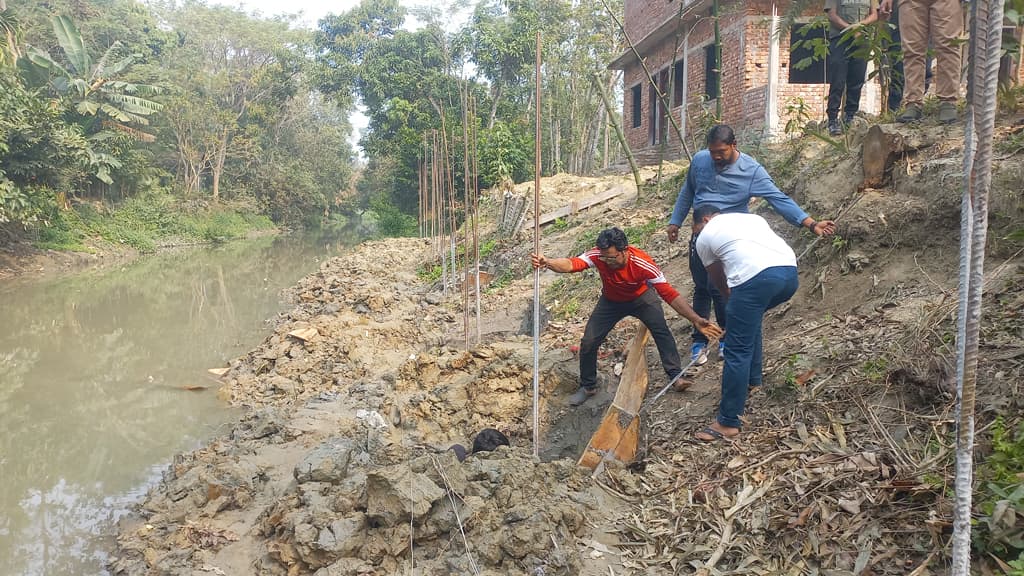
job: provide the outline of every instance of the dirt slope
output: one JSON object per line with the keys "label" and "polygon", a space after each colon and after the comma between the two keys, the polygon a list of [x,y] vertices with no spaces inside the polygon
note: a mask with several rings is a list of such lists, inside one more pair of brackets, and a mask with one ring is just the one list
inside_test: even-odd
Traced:
{"label": "dirt slope", "polygon": [[[253,409],[227,436],[177,459],[134,517],[121,526],[115,574],[562,574],[791,573],[870,574],[943,573],[950,518],[948,495],[953,415],[949,358],[955,290],[959,194],[958,140],[933,129],[929,145],[901,160],[887,189],[858,191],[858,134],[851,136],[848,153],[811,141],[776,149],[767,164],[782,186],[816,217],[841,215],[839,239],[816,243],[766,214],[802,256],[800,292],[791,304],[772,313],[766,325],[766,387],[754,394],[748,424],[738,442],[706,445],[691,441],[693,433],[711,421],[718,399],[719,362],[711,363],[692,389],[660,400],[646,423],[645,460],[593,479],[572,465],[614,390],[616,365],[635,326],[625,321],[613,332],[600,357],[603,393],[577,410],[566,407],[565,398],[577,385],[576,345],[599,288],[595,276],[541,274],[548,313],[541,344],[541,460],[531,457],[532,281],[527,259],[533,241],[527,236],[505,241],[486,261],[501,281],[482,297],[482,343],[465,351],[461,294],[422,281],[415,272],[434,258],[432,242],[414,239],[367,243],[344,259],[331,260],[295,288],[296,307],[259,348],[231,363],[222,394]],[[999,231],[1022,222],[1020,189],[1011,185],[1024,163],[1019,155],[1003,160],[996,177],[989,291],[982,351],[982,420],[1019,409],[1012,387],[1021,381],[1024,279],[1018,245],[999,240]],[[669,244],[662,227],[678,186],[664,179],[636,195],[624,195],[547,227],[542,240],[545,254],[568,255],[588,245],[600,228],[618,224],[653,255],[680,290],[689,290],[685,243]],[[590,180],[562,175],[543,184],[543,212],[630,180],[619,176]],[[458,462],[447,448],[489,426],[507,432],[514,446]],[[652,388],[666,382],[652,346],[648,351]],[[689,345],[688,325],[670,313],[681,349]],[[494,192],[481,208],[492,219],[500,200]],[[288,334],[303,327],[317,330],[306,342]]]}

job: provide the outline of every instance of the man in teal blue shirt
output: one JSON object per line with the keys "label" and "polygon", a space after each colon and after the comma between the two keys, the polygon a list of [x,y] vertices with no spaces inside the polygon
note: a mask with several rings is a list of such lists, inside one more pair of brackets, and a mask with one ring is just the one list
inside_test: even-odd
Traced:
{"label": "man in teal blue shirt", "polygon": [[[752,196],[764,198],[784,219],[795,226],[806,227],[819,236],[834,235],[836,228],[834,222],[829,220],[815,221],[789,197],[778,189],[765,169],[753,158],[737,149],[734,131],[728,125],[720,124],[712,128],[707,135],[707,148],[694,155],[685,181],[678,196],[666,231],[671,242],[677,241],[680,227],[694,205],[713,204],[723,213],[746,213]],[[717,323],[726,330],[725,298],[709,282],[707,272],[695,249],[697,234],[693,233],[690,240],[689,265],[694,284],[693,310],[702,318],[709,318],[713,303]],[[690,356],[697,366],[706,363],[708,338],[695,329]]]}

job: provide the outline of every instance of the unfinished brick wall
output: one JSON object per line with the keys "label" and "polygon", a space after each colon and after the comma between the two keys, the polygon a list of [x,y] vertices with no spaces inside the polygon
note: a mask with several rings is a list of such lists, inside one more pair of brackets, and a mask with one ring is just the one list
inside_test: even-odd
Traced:
{"label": "unfinished brick wall", "polygon": [[670,19],[678,15],[681,2],[687,2],[687,0],[624,0],[624,17],[623,26],[627,34],[634,43],[638,43],[658,27]]}
{"label": "unfinished brick wall", "polygon": [[[722,42],[722,65],[721,76],[722,120],[738,128],[764,129],[766,117],[769,49],[771,41],[771,0],[722,0],[720,7],[720,31]],[[672,66],[673,59],[682,61],[685,53],[688,61],[687,118],[683,119],[683,107],[674,107],[673,85],[665,86],[677,123],[686,125],[687,136],[693,134],[715,109],[715,100],[703,101],[707,86],[706,69],[707,47],[713,44],[713,21],[710,16],[710,2],[705,6],[698,0],[690,0],[687,7],[688,17],[676,33],[672,31],[660,44],[643,54],[648,67],[656,77]],[[628,143],[634,151],[642,151],[660,143],[651,130],[652,109],[651,88],[641,65],[633,61],[624,68],[624,128]],[[813,120],[823,119],[828,88],[827,84],[789,84],[790,35],[787,31],[780,36],[777,105],[780,131],[788,121],[787,108],[802,100],[804,108]],[[634,43],[638,43],[678,14],[679,0],[627,0],[625,25]],[[866,87],[861,102],[861,110],[875,112],[878,108],[878,91],[876,86]],[[632,87],[641,86],[641,126],[632,127]],[[802,14],[801,20],[807,21],[823,12],[823,1],[812,5]],[[673,129],[667,128],[667,144],[678,143]],[[780,14],[785,12],[787,5],[782,3],[777,9]]]}

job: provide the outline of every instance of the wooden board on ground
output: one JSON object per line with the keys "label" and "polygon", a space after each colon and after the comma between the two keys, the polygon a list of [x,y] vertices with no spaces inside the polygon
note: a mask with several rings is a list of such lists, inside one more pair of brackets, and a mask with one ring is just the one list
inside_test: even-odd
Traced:
{"label": "wooden board on ground", "polygon": [[600,424],[580,458],[578,465],[596,470],[605,459],[614,459],[628,464],[635,460],[639,444],[640,419],[639,414],[649,381],[644,348],[649,336],[647,328],[641,324],[640,329],[631,343],[625,365],[615,397]]}
{"label": "wooden board on ground", "polygon": [[302,328],[294,330],[288,333],[288,337],[289,336],[293,337],[305,342],[310,340],[315,337],[319,334],[316,328],[309,327],[307,328]]}
{"label": "wooden board on ground", "polygon": [[214,368],[208,369],[208,372],[213,375],[219,377],[223,376],[232,369],[229,367],[225,367],[223,368]]}
{"label": "wooden board on ground", "polygon": [[539,224],[543,226],[560,218],[572,215],[581,210],[599,204],[622,194],[626,191],[624,187],[620,186],[616,186],[608,190],[597,195],[577,201],[573,201],[569,204],[553,211],[540,216]]}

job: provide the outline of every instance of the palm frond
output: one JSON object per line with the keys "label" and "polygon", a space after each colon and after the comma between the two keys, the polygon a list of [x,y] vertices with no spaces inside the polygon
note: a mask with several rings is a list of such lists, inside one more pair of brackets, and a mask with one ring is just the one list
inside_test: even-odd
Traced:
{"label": "palm frond", "polygon": [[69,80],[68,86],[75,89],[79,96],[84,97],[88,94],[89,90],[89,85],[84,79],[80,78],[75,78]]}
{"label": "palm frond", "polygon": [[10,65],[18,59],[18,50],[17,46],[20,35],[20,27],[17,19],[9,9],[0,11],[0,66]]}
{"label": "palm frond", "polygon": [[144,115],[148,115],[162,110],[163,105],[159,103],[139,97],[115,93],[105,93],[105,97],[108,101],[119,104],[125,109],[136,114]]}
{"label": "palm frond", "polygon": [[109,104],[101,103],[98,109],[106,115],[120,122],[129,122],[133,121],[131,114],[121,109]]}
{"label": "palm frond", "polygon": [[100,58],[90,76],[90,80],[94,80],[98,78],[108,78],[117,72],[108,72],[107,68],[111,66],[111,62],[117,55],[119,51],[123,48],[123,44],[119,40],[112,43]]}
{"label": "palm frond", "polygon": [[138,56],[137,54],[131,54],[109,66],[106,66],[97,70],[101,70],[101,74],[105,77],[113,77],[126,69],[133,63]]}
{"label": "palm frond", "polygon": [[24,60],[37,68],[47,75],[55,73],[65,77],[70,77],[70,73],[62,66],[50,57],[48,53],[29,45],[26,51]]}
{"label": "palm frond", "polygon": [[90,101],[86,100],[82,100],[77,104],[75,108],[78,113],[83,115],[87,115],[91,116],[96,115],[100,107],[97,103]]}

